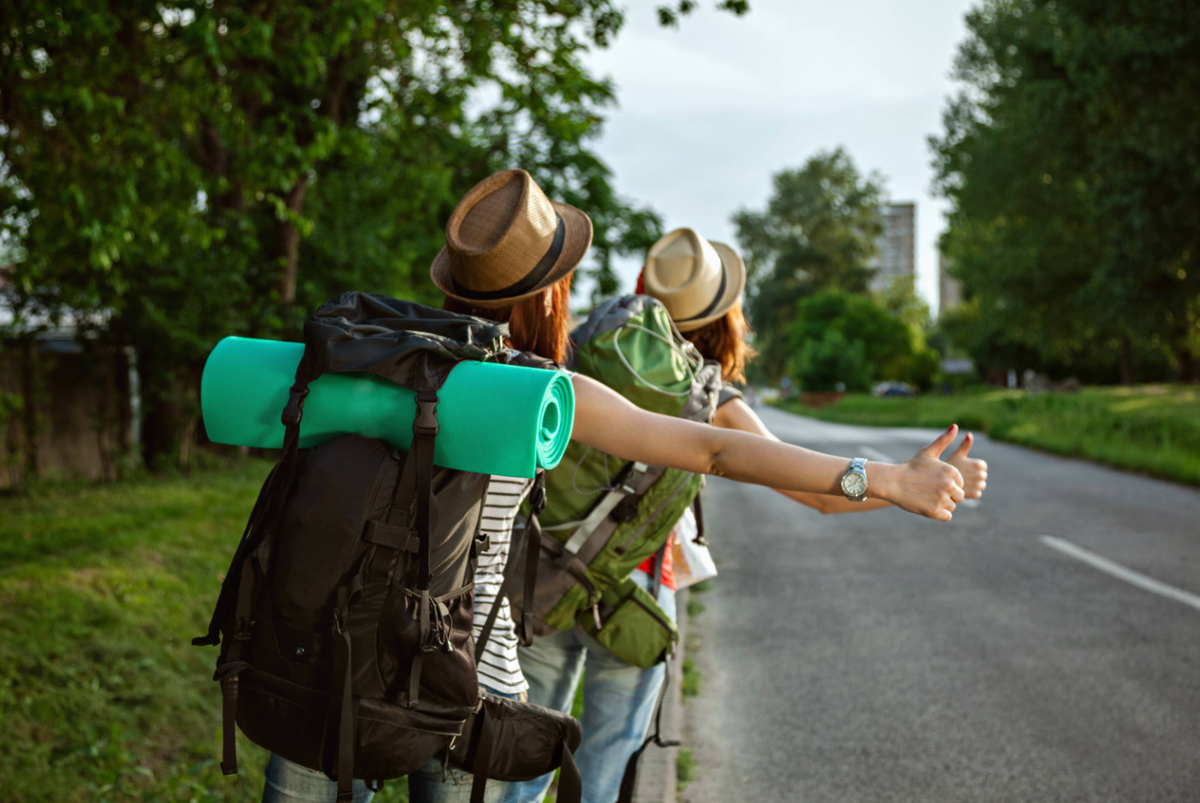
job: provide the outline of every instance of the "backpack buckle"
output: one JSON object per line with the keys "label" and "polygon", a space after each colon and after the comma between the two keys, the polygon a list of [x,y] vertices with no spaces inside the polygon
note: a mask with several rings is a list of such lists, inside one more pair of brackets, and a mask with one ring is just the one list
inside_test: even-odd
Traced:
{"label": "backpack buckle", "polygon": [[482,554],[488,552],[492,547],[490,534],[486,533],[475,536],[474,545],[478,554]]}
{"label": "backpack buckle", "polygon": [[438,434],[439,426],[436,411],[438,400],[437,391],[418,391],[416,398],[417,413],[413,423],[413,432],[416,437],[434,437]]}
{"label": "backpack buckle", "polygon": [[251,630],[255,622],[247,617],[238,617],[236,621],[235,631],[233,635],[233,640],[240,642],[248,642],[251,638]]}
{"label": "backpack buckle", "polygon": [[299,424],[302,416],[302,406],[304,401],[309,393],[309,389],[307,383],[298,380],[289,391],[289,400],[281,416],[282,423],[286,426],[294,426]]}

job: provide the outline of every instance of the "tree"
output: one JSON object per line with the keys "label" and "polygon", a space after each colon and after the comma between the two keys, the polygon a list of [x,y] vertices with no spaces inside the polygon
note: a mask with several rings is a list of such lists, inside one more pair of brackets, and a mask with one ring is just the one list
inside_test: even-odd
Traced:
{"label": "tree", "polygon": [[772,380],[783,376],[789,356],[786,330],[800,299],[825,288],[865,294],[872,271],[868,264],[875,252],[875,241],[882,229],[878,213],[883,179],[875,174],[863,176],[843,148],[817,153],[799,169],[782,171],[773,177],[773,192],[764,212],[740,211],[732,217],[747,265],[749,312],[760,353],[760,369]]}
{"label": "tree", "polygon": [[827,342],[830,333],[837,333],[845,343],[860,343],[863,347],[867,379],[908,379],[908,369],[915,354],[923,350],[923,341],[919,331],[869,297],[840,290],[821,290],[799,301],[793,318],[786,331],[790,354],[800,355],[799,374],[804,374],[804,353],[811,343]]}
{"label": "tree", "polygon": [[964,318],[976,361],[1022,360],[1016,367],[1132,381],[1140,368],[1159,376],[1160,352],[1172,351],[1180,378],[1194,375],[1194,344],[1200,340],[1196,314],[1200,283],[1193,260],[1198,249],[1200,179],[1191,150],[1200,122],[1194,107],[1177,100],[1200,89],[1196,7],[1151,0],[1117,5],[1082,1],[992,0],[967,16],[969,35],[955,62],[955,77],[965,85],[944,113],[945,135],[932,141],[940,191],[952,201],[951,226],[942,243],[973,305]]}
{"label": "tree", "polygon": [[610,84],[589,74],[580,58],[587,49],[606,46],[621,27],[623,14],[611,0],[447,0],[440,2],[274,0],[253,4],[214,0],[87,2],[0,3],[0,244],[20,254],[12,272],[15,303],[70,311],[91,326],[90,338],[137,347],[144,380],[146,458],[169,454],[195,421],[197,382],[206,352],[224,334],[295,336],[302,310],[347,287],[376,289],[433,301],[425,270],[441,245],[441,230],[457,196],[493,169],[526,165],[553,191],[595,216],[598,263],[593,270],[607,289],[610,254],[652,243],[661,225],[651,211],[632,207],[613,190],[609,170],[588,149],[614,96]]}

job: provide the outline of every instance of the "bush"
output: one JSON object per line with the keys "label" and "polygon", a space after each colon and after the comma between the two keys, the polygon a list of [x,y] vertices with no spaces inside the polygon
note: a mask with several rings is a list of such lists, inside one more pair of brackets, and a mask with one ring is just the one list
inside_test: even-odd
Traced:
{"label": "bush", "polygon": [[803,391],[833,391],[839,389],[837,384],[842,383],[846,391],[859,392],[867,390],[872,380],[872,369],[867,360],[865,345],[860,341],[849,341],[840,331],[832,330],[826,332],[820,339],[807,341],[804,345],[798,358],[796,375]]}

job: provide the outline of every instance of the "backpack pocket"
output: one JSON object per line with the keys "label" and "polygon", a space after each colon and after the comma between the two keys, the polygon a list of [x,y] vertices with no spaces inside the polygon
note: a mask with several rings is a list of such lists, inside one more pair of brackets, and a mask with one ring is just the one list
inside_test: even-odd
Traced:
{"label": "backpack pocket", "polygon": [[249,740],[290,761],[312,769],[321,768],[326,720],[330,699],[327,693],[293,683],[278,676],[252,667],[239,674],[238,680],[241,687],[237,702],[237,724]]}
{"label": "backpack pocket", "polygon": [[[330,695],[291,682],[266,672],[251,668],[238,675],[242,686],[238,702],[237,724],[251,741],[297,764],[329,773],[336,772],[338,751],[336,721],[331,719]],[[415,710],[380,699],[362,698],[357,701],[355,777],[384,780],[402,776],[417,769],[428,757],[444,750],[462,731],[469,709],[442,704]]]}
{"label": "backpack pocket", "polygon": [[[468,719],[463,731],[463,737],[455,741],[450,750],[450,760],[457,766],[473,772],[486,772],[487,778],[513,782],[531,780],[556,770],[564,763],[564,751],[574,753],[582,739],[582,727],[577,719],[559,711],[481,692],[481,708]],[[487,767],[478,766],[477,755],[484,722],[484,710],[494,729],[493,746]]]}
{"label": "backpack pocket", "polygon": [[450,718],[411,709],[382,700],[365,698],[359,701],[356,729],[355,777],[384,780],[400,777],[418,769],[429,757],[445,750],[456,737],[460,736],[464,723],[462,716]]}
{"label": "backpack pocket", "polygon": [[[447,702],[469,709],[474,707],[478,698],[478,681],[476,673],[472,635],[474,588],[473,584],[445,595],[433,597],[428,626],[438,632],[443,645],[434,652],[425,654],[420,679],[421,694],[427,692]],[[409,702],[408,696],[413,657],[418,656],[420,596],[413,590],[393,587],[384,609],[380,627],[377,655],[387,697]]]}
{"label": "backpack pocket", "polygon": [[[578,620],[585,631],[613,654],[631,664],[643,668],[649,668],[663,661],[674,651],[678,638],[678,629],[669,616],[663,611],[654,598],[630,578],[603,592],[595,616],[592,608],[579,613]],[[595,624],[598,617],[600,621],[599,629]]]}

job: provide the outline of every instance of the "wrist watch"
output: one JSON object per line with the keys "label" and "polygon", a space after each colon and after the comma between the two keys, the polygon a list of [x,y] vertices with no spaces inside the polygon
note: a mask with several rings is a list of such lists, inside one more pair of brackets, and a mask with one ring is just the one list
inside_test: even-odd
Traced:
{"label": "wrist watch", "polygon": [[843,476],[840,483],[842,489],[849,501],[860,502],[865,501],[868,482],[865,467],[867,460],[861,457],[857,457],[852,460],[850,467]]}

